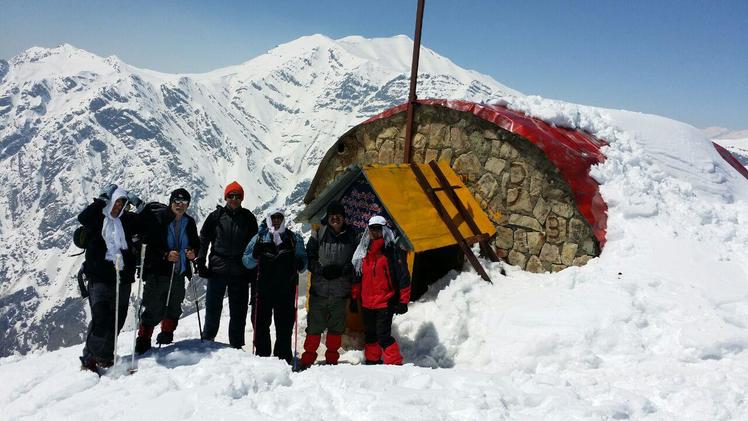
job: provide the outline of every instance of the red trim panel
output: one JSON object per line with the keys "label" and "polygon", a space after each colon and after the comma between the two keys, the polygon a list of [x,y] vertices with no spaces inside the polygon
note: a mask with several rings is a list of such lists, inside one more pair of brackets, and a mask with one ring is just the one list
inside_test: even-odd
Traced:
{"label": "red trim panel", "polygon": [[716,143],[712,142],[712,143],[715,148],[725,161],[726,161],[733,167],[742,175],[748,180],[748,169],[741,164],[729,151],[720,145]]}
{"label": "red trim panel", "polygon": [[[526,138],[544,152],[547,157],[559,170],[564,179],[572,189],[578,209],[592,227],[601,249],[605,243],[607,216],[607,206],[599,192],[599,185],[590,175],[590,166],[604,162],[605,157],[600,150],[607,143],[584,132],[550,125],[542,120],[528,116],[520,112],[511,110],[503,106],[482,104],[463,101],[436,99],[417,100],[419,104],[441,106],[460,111],[469,112],[506,130]],[[407,103],[387,110],[367,120],[363,124],[394,115],[407,110]]]}

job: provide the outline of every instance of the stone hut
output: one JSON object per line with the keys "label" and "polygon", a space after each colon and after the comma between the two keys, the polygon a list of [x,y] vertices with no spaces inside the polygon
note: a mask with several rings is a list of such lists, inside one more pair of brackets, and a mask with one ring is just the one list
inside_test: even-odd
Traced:
{"label": "stone hut", "polygon": [[[501,106],[442,100],[419,100],[415,114],[412,150],[413,162],[446,161],[462,179],[496,227],[497,234],[491,240],[497,254],[511,264],[532,272],[557,271],[572,265],[583,265],[598,254],[604,245],[607,208],[599,193],[597,184],[589,175],[590,167],[605,160],[599,149],[606,143],[583,132],[555,127],[539,120]],[[307,205],[351,165],[382,165],[402,163],[407,108],[405,104],[386,111],[356,126],[340,137],[323,159],[304,199]]]}

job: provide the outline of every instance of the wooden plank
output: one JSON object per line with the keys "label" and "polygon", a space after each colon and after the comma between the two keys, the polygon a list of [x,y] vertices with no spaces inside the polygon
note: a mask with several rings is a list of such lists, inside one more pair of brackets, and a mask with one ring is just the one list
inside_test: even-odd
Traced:
{"label": "wooden plank", "polygon": [[465,240],[467,244],[471,245],[476,243],[480,243],[480,242],[489,240],[489,236],[484,233],[483,233],[469,237],[466,237]]}
{"label": "wooden plank", "polygon": [[457,243],[474,268],[485,281],[492,283],[491,279],[474,254],[471,248],[453,222],[451,218],[429,184],[428,181],[418,165],[414,163],[410,164],[417,181],[424,191],[439,215],[457,242]]}
{"label": "wooden plank", "polygon": [[441,191],[454,190],[464,188],[461,186],[455,186],[449,185],[451,186],[444,187],[432,188],[431,190],[436,192],[437,191]]}
{"label": "wooden plank", "polygon": [[[475,235],[481,234],[480,230],[459,198],[453,190],[449,189],[445,189],[446,194]],[[490,245],[487,238],[486,240],[481,242],[481,252],[492,261],[496,262],[500,260],[494,249]],[[432,160],[428,164],[436,176],[441,186],[449,185],[447,178],[441,170],[436,162]]]}

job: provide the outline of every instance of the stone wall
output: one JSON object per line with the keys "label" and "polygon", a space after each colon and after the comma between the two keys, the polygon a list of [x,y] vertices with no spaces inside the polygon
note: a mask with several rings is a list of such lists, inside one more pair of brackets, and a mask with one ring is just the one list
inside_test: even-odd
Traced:
{"label": "stone wall", "polygon": [[[416,114],[413,144],[413,161],[419,163],[446,160],[461,177],[497,227],[497,234],[493,240],[497,253],[511,264],[532,272],[557,271],[572,265],[581,266],[600,252],[591,227],[577,209],[570,189],[554,166],[536,146],[526,139],[500,128],[469,113],[452,110],[444,107],[420,105]],[[352,163],[364,165],[402,163],[405,128],[405,112],[364,125],[357,126],[342,137],[335,146],[337,153],[321,169],[319,182],[315,187],[313,198]]]}

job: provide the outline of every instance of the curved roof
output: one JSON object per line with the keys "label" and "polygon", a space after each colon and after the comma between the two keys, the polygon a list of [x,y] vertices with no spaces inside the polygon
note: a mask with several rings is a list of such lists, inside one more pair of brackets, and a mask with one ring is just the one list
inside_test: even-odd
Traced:
{"label": "curved roof", "polygon": [[[459,111],[472,113],[479,118],[490,122],[508,131],[524,137],[543,151],[546,156],[558,169],[563,178],[571,188],[578,209],[591,226],[600,246],[604,246],[607,217],[607,206],[599,192],[598,183],[589,175],[591,166],[602,162],[606,159],[600,149],[607,143],[585,132],[553,126],[541,120],[499,105],[480,104],[464,101],[436,99],[425,99],[416,101],[420,104],[445,107]],[[407,103],[387,110],[361,123],[366,124],[407,110]],[[329,151],[319,166],[324,165],[331,155]],[[316,184],[316,176],[311,185]]]}

